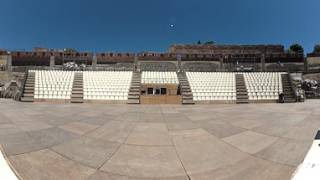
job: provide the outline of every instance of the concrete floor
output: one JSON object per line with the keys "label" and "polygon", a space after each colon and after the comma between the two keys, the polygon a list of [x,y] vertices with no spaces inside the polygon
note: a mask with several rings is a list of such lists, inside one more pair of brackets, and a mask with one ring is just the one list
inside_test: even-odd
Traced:
{"label": "concrete floor", "polygon": [[320,126],[320,100],[311,100],[304,103],[291,104],[207,105],[184,106],[178,105],[124,105],[68,104],[22,103],[5,100],[0,100],[0,142],[14,167],[23,178],[29,180],[48,180],[52,179],[61,180],[101,179],[114,180],[216,180],[244,180],[289,179],[296,168],[303,160],[314,138],[316,131]]}

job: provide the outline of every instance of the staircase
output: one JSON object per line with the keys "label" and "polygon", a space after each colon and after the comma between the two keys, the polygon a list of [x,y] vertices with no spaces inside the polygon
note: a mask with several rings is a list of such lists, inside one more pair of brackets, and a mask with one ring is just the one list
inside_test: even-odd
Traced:
{"label": "staircase", "polygon": [[74,76],[74,78],[72,90],[71,99],[71,103],[83,103],[83,73],[81,72],[76,72]]}
{"label": "staircase", "polygon": [[244,78],[243,74],[237,74],[235,75],[236,77],[236,99],[237,97],[236,103],[239,104],[249,103],[248,95],[246,87]]}
{"label": "staircase", "polygon": [[141,79],[141,73],[139,72],[133,72],[133,74],[131,84],[128,95],[128,99],[127,104],[140,104],[140,95]]}
{"label": "staircase", "polygon": [[283,89],[284,99],[284,103],[295,103],[296,101],[296,100],[293,89],[290,83],[290,81],[289,74],[281,74],[282,83]]}
{"label": "staircase", "polygon": [[25,83],[22,98],[21,96],[21,101],[24,102],[34,102],[34,98],[35,84],[35,72],[27,72],[26,82]]}
{"label": "staircase", "polygon": [[180,90],[182,98],[182,104],[187,104],[185,105],[191,104],[189,105],[194,104],[193,97],[193,95],[185,72],[179,72],[178,74],[178,78],[180,85]]}

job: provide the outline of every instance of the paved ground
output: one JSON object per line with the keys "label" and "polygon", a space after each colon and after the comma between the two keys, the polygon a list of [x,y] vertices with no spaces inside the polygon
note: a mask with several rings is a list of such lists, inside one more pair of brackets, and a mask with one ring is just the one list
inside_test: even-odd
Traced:
{"label": "paved ground", "polygon": [[186,180],[190,179],[195,180],[240,180],[249,179],[253,180],[278,179],[282,180],[289,179],[296,167],[303,159],[312,142],[316,131],[320,126],[320,101],[315,100],[297,104],[261,104],[239,105],[197,105],[191,106],[169,105],[108,105],[86,104],[66,104],[20,103],[0,99],[0,142],[3,146],[11,162],[23,178],[33,180],[67,179],[76,180],[87,179],[94,180],[98,179],[119,180]]}

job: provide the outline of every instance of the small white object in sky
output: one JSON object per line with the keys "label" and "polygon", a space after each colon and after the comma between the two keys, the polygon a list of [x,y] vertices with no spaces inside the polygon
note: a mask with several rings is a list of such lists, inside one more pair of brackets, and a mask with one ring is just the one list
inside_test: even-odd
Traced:
{"label": "small white object in sky", "polygon": [[175,25],[171,24],[170,27],[173,28],[174,26]]}

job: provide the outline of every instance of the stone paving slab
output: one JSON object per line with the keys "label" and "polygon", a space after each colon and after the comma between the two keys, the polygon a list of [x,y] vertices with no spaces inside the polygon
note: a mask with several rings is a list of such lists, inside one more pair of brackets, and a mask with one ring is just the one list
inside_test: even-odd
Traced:
{"label": "stone paving slab", "polygon": [[79,135],[72,133],[56,127],[52,128],[29,132],[28,134],[34,139],[45,147],[49,147],[66,142],[66,141],[70,141],[78,137],[79,137]]}
{"label": "stone paving slab", "polygon": [[25,180],[44,180],[73,179],[78,179],[76,180],[86,179],[96,171],[94,169],[86,167],[74,162],[64,158],[58,154],[49,150],[40,150],[42,151],[31,152],[33,153],[24,154],[12,157],[9,158],[15,168],[24,179]]}
{"label": "stone paving slab", "polygon": [[207,172],[198,174],[192,174],[190,179],[209,180],[240,180],[238,179],[245,180],[287,180],[291,179],[291,175],[295,170],[292,166],[281,165],[261,159],[253,157],[250,157],[231,165],[230,166]]}
{"label": "stone paving slab", "polygon": [[98,139],[102,139],[114,142],[118,142],[121,143],[125,142],[126,138],[128,137],[135,125],[134,123],[125,122],[119,121],[111,121],[98,128],[94,131],[90,133],[86,134],[86,136]]}
{"label": "stone paving slab", "polygon": [[202,128],[209,132],[211,134],[219,138],[220,138],[228,137],[245,131],[247,130],[222,121],[216,121],[218,120],[213,121],[207,120],[205,121],[196,122],[197,125]]}
{"label": "stone paving slab", "polygon": [[185,172],[181,163],[174,148],[175,147],[150,147],[142,146],[122,145],[116,153],[106,164],[102,166],[101,170],[104,171],[127,176],[140,177],[167,177],[184,176]]}
{"label": "stone paving slab", "polygon": [[85,134],[97,128],[99,126],[95,125],[94,125],[82,122],[72,122],[67,124],[66,124],[62,126],[60,126],[60,128],[73,133],[81,135]]}
{"label": "stone paving slab", "polygon": [[312,141],[302,141],[290,139],[283,138],[278,140],[275,143],[261,151],[256,154],[256,156],[271,161],[283,164],[294,166],[298,166],[303,160],[308,151],[311,146]]}
{"label": "stone paving slab", "polygon": [[168,130],[165,123],[140,123],[136,125],[136,126],[128,137],[125,143],[128,144],[135,145],[156,146],[172,146],[172,141],[169,135]]}
{"label": "stone paving slab", "polygon": [[81,138],[68,142],[52,147],[53,150],[61,155],[80,163],[90,167],[96,168],[97,169],[102,166],[105,162],[111,158],[111,157],[116,151],[119,148],[120,144],[115,142],[110,142],[102,140],[95,139],[87,137],[81,137]]}
{"label": "stone paving slab", "polygon": [[208,133],[203,133],[203,134],[187,136],[185,135],[180,136],[178,135],[174,136],[174,143],[180,158],[188,174],[192,174],[204,172],[224,167],[237,162],[247,157],[248,155],[244,153],[221,141],[217,138]]}
{"label": "stone paving slab", "polygon": [[134,106],[123,104],[116,105],[98,104],[64,104],[42,103],[23,103],[11,101],[4,101],[0,98],[0,142],[13,165],[24,179],[54,179],[59,180],[74,179],[147,180],[261,180],[289,179],[296,168],[303,160],[313,140],[316,130],[320,128],[319,114],[320,100],[294,104],[218,104],[185,106],[179,105],[142,105]]}
{"label": "stone paving slab", "polygon": [[278,138],[261,134],[250,131],[245,131],[245,132],[228,137],[223,139],[223,141],[224,141],[239,149],[243,152],[250,153],[248,154],[253,154],[258,152],[264,149],[274,143]]}
{"label": "stone paving slab", "polygon": [[114,174],[98,171],[97,172],[90,176],[89,179],[90,180],[190,180],[187,176],[169,177],[132,177],[120,175]]}

